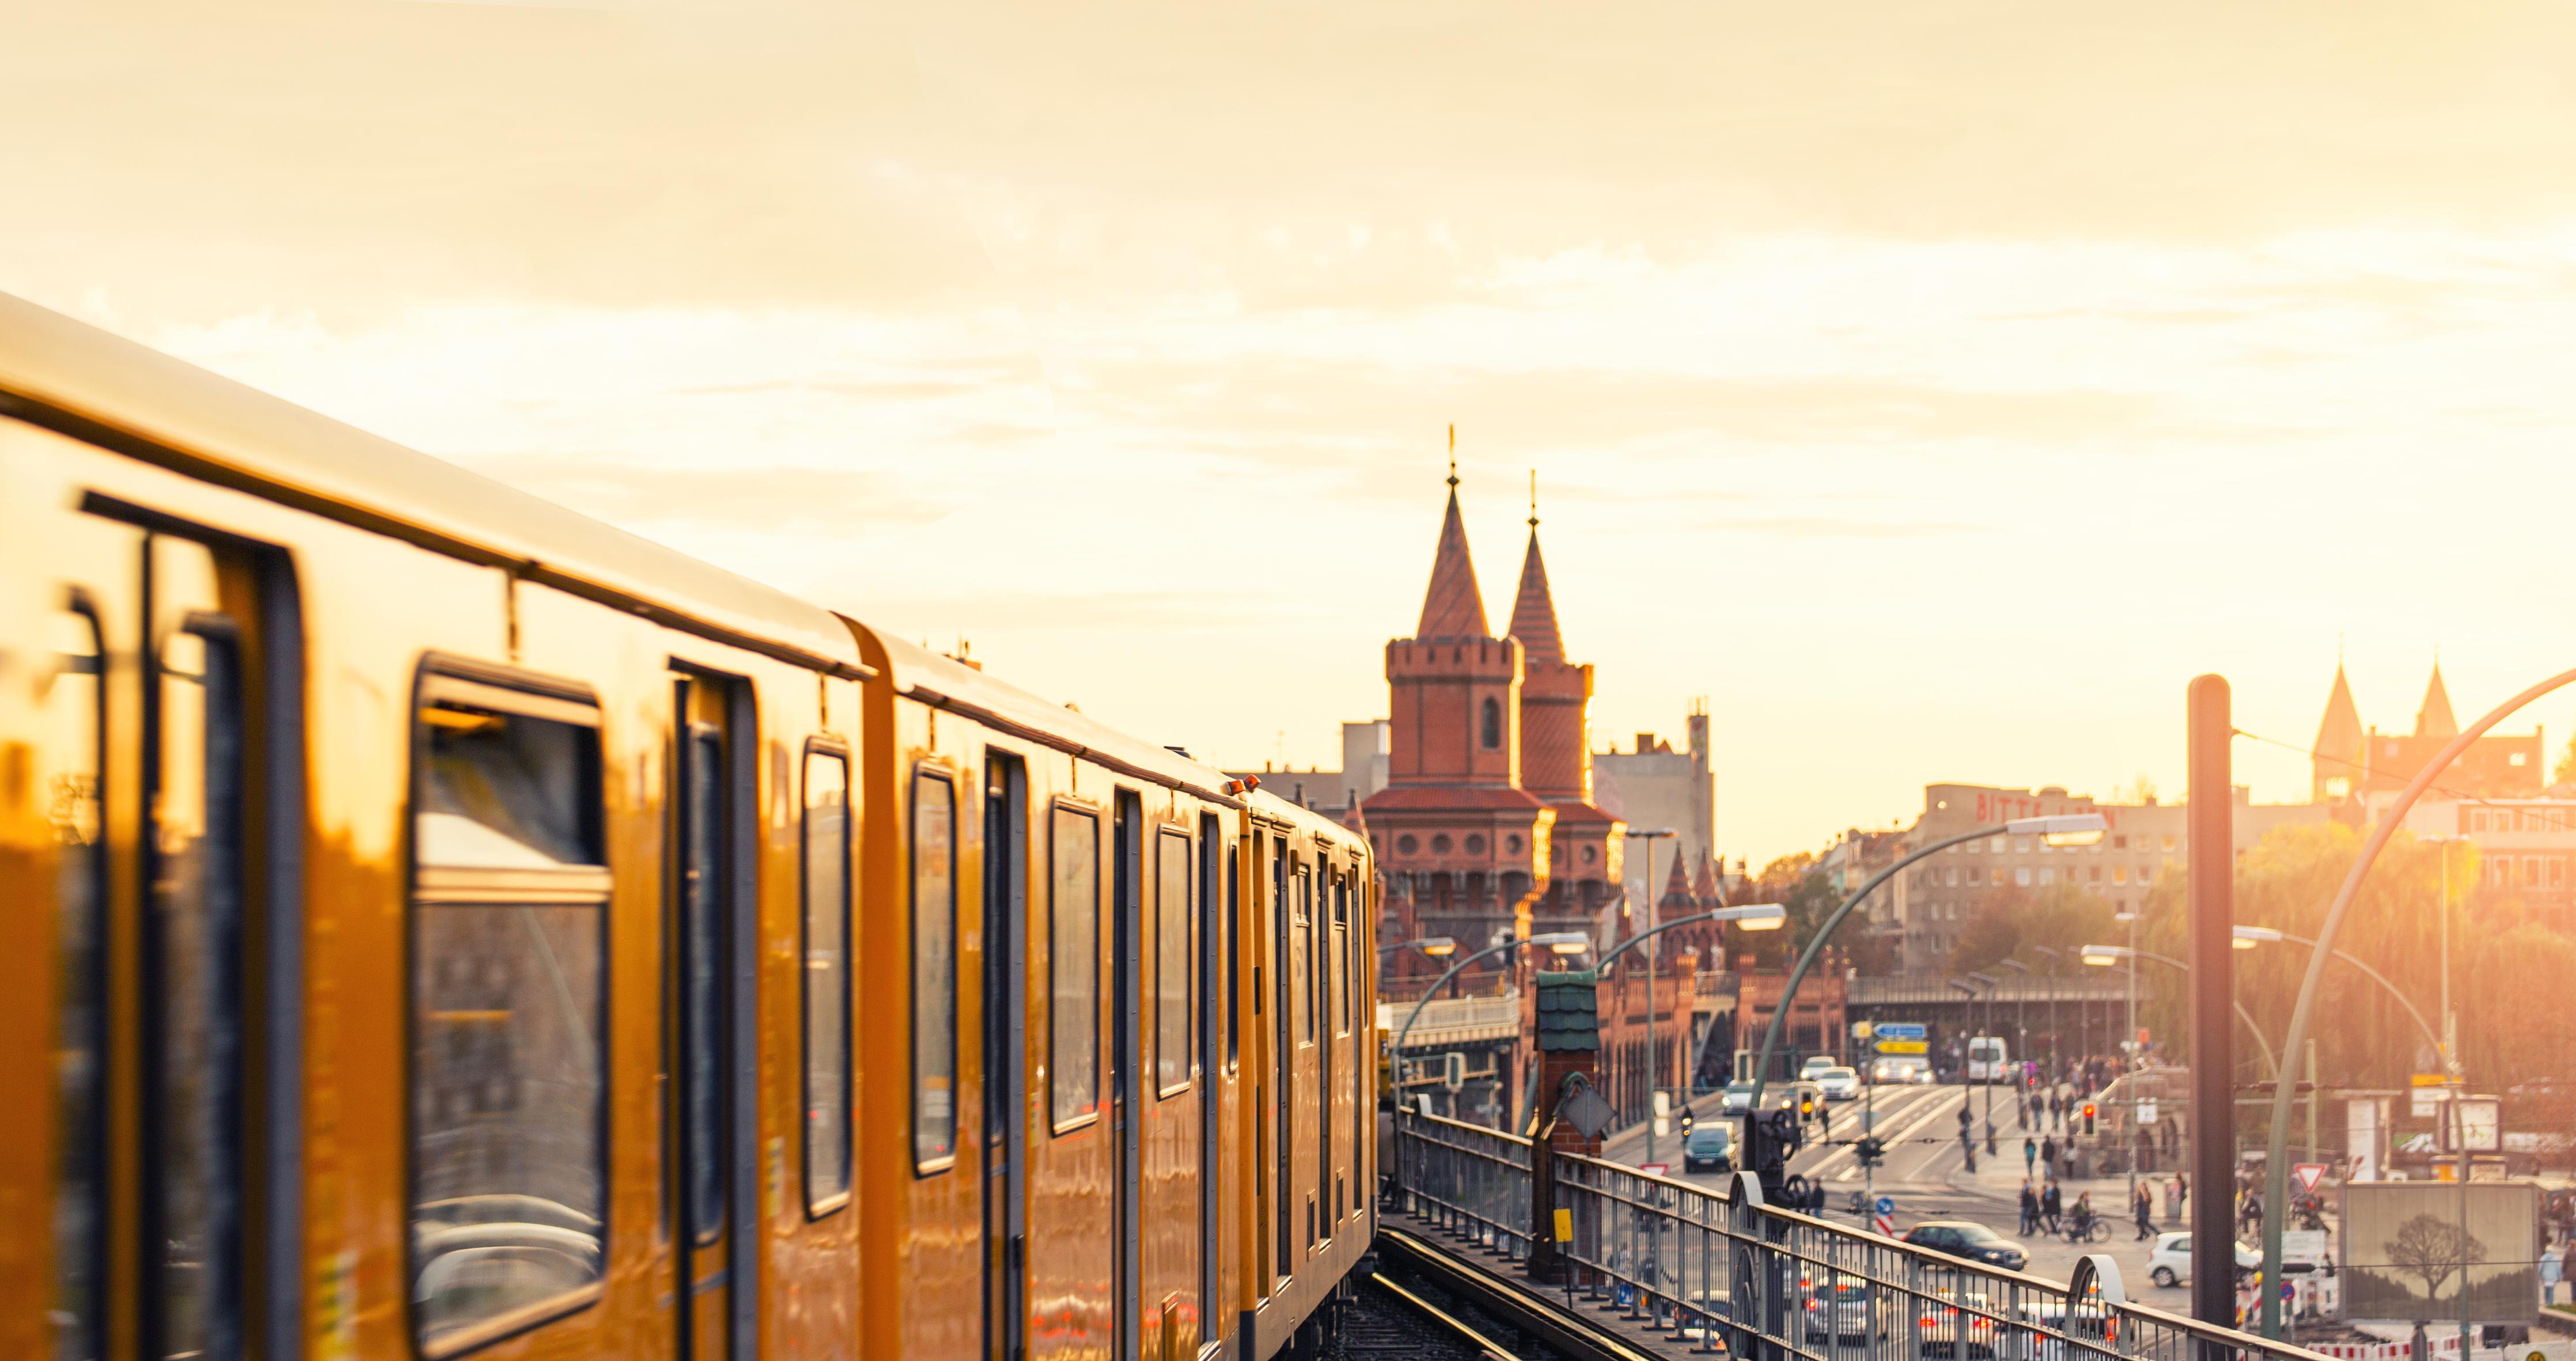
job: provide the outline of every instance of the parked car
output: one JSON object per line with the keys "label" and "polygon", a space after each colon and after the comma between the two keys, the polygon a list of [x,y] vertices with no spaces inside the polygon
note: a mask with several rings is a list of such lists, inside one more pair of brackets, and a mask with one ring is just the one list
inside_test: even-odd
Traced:
{"label": "parked car", "polygon": [[1712,1171],[1724,1173],[1733,1170],[1732,1150],[1733,1131],[1722,1123],[1695,1127],[1685,1140],[1683,1161],[1685,1172]]}
{"label": "parked car", "polygon": [[1861,1093],[1861,1085],[1858,1073],[1848,1066],[1836,1066],[1822,1070],[1814,1075],[1814,1081],[1822,1096],[1829,1101],[1843,1101],[1857,1099]]}
{"label": "parked car", "polygon": [[1886,1335],[1886,1309],[1878,1291],[1863,1277],[1845,1274],[1812,1289],[1804,1305],[1806,1339],[1811,1345],[1830,1342],[1848,1346],[1864,1346]]}
{"label": "parked car", "polygon": [[[2148,1277],[2158,1286],[2172,1288],[2187,1284],[2192,1278],[2192,1244],[2190,1231],[2166,1231],[2157,1236],[2148,1261]],[[2239,1273],[2260,1270],[2261,1252],[2239,1241],[2234,1244],[2236,1268]]]}
{"label": "parked car", "polygon": [[1904,1242],[1979,1264],[2019,1272],[2028,1264],[2028,1253],[1987,1226],[1973,1221],[1927,1221],[1916,1226],[1903,1235]]}

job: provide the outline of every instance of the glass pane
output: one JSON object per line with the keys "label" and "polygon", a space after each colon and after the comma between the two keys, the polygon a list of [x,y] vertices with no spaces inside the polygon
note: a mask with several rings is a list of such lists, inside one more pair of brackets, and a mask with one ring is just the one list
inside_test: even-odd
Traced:
{"label": "glass pane", "polygon": [[1190,976],[1191,972],[1190,843],[1185,837],[1166,835],[1159,838],[1156,907],[1156,1068],[1158,1088],[1167,1092],[1187,1084],[1190,1078]]}
{"label": "glass pane", "polygon": [[171,635],[161,654],[158,785],[153,796],[153,908],[148,968],[153,975],[153,1105],[147,1123],[158,1213],[147,1270],[159,1314],[152,1345],[158,1355],[174,1358],[227,1358],[241,1354],[234,1303],[238,1296],[239,973],[241,917],[241,734],[235,653],[227,640],[184,631]]}
{"label": "glass pane", "polygon": [[1097,948],[1098,881],[1098,826],[1094,816],[1059,808],[1053,812],[1051,847],[1051,1106],[1053,1122],[1059,1125],[1094,1113],[1097,1102],[1098,1025]]}
{"label": "glass pane", "polygon": [[604,989],[601,907],[436,904],[415,909],[413,1092],[413,1314],[423,1350],[434,1351],[474,1326],[599,1282],[603,1247],[602,1085],[599,1028]]}
{"label": "glass pane", "polygon": [[916,777],[913,802],[912,879],[913,974],[913,1147],[917,1165],[952,1156],[956,1150],[955,886],[954,882],[955,820],[953,788],[947,779],[927,774]]}
{"label": "glass pane", "polygon": [[1314,1040],[1314,1013],[1310,964],[1310,940],[1311,924],[1310,893],[1311,879],[1305,867],[1299,864],[1290,879],[1291,927],[1291,981],[1294,1033],[1302,1042]]}
{"label": "glass pane", "polygon": [[[605,1004],[604,903],[457,903],[426,897],[414,903],[412,957],[413,1318],[424,1351],[465,1344],[475,1328],[599,1282],[603,1252],[605,1099],[601,1021]],[[417,855],[429,865],[506,870],[600,864],[597,733],[583,725],[441,704],[424,707]]]}
{"label": "glass pane", "polygon": [[848,855],[847,763],[838,755],[809,752],[805,764],[804,862],[806,1102],[806,1190],[809,1209],[848,1190],[851,1183],[849,1074]]}
{"label": "glass pane", "polygon": [[57,1361],[91,1361],[103,1354],[103,1165],[105,1057],[103,997],[105,851],[102,814],[102,653],[95,619],[67,611],[55,617],[55,664],[43,700],[53,722],[53,770],[46,793],[46,812],[60,857],[57,870],[56,1136],[58,1143],[54,1213],[55,1277],[51,1308]]}
{"label": "glass pane", "polygon": [[713,729],[697,729],[688,741],[684,791],[682,865],[684,1108],[688,1153],[685,1177],[689,1224],[699,1242],[712,1242],[722,1231],[726,1199],[723,1166],[724,915],[722,909],[726,879],[723,792],[723,742]]}

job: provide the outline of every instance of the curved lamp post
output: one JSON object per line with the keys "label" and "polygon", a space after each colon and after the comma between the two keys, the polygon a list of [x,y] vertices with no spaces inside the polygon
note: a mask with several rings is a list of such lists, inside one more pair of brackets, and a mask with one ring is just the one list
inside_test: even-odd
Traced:
{"label": "curved lamp post", "polygon": [[[2505,718],[2550,693],[2576,681],[2576,670],[2568,670],[2539,682],[2501,704],[2457,735],[2429,760],[2381,818],[2326,913],[2294,1007],[2285,1045],[2295,1054],[2305,1040],[2320,979],[2342,921],[2370,868],[2419,798],[2446,769],[2477,740]],[[2263,1235],[2263,1281],[2279,1281],[2288,1172],[2285,1162],[2292,1093],[2277,1083],[2268,1139]],[[2261,1332],[2268,1340],[2280,1337],[2280,1310],[2276,1291],[2263,1291]]]}
{"label": "curved lamp post", "polygon": [[1460,971],[1479,960],[1514,950],[1523,945],[1540,945],[1559,955],[1581,954],[1591,948],[1590,938],[1581,932],[1555,932],[1505,940],[1460,959],[1438,978],[1409,1012],[1404,1024],[1397,1030],[1390,1053],[1400,1075],[1405,1040],[1427,1002]]}
{"label": "curved lamp post", "polygon": [[[2393,983],[2377,970],[2350,953],[2338,949],[2331,951],[2335,957],[2353,966],[2376,983],[2405,1010],[2437,1053],[2443,1054],[2446,1064],[2450,1062],[2447,1049],[2427,1019]],[[2272,928],[2240,925],[2233,928],[2234,947],[2242,951],[2267,942],[2287,942],[2316,948],[2318,941]]]}
{"label": "curved lamp post", "polygon": [[[2080,958],[2085,965],[2108,968],[2125,960],[2132,963],[2140,959],[2152,960],[2188,974],[2190,967],[2186,961],[2159,953],[2125,946],[2088,945],[2081,947]],[[2276,1083],[2281,1079],[2279,1058],[2254,1020],[2241,1003],[2231,1000],[2231,1004],[2260,1047],[2270,1073]]]}
{"label": "curved lamp post", "polygon": [[[1743,930],[1776,930],[1785,924],[1787,910],[1780,904],[1760,903],[1718,909],[1674,920],[1633,936],[1602,956],[1596,963],[1596,969],[1605,969],[1620,956],[1644,941],[1674,928],[1705,922],[1735,922]],[[1652,972],[1650,963],[1647,1035],[1649,1070],[1654,1066]],[[1650,1095],[1647,1134],[1646,1161],[1654,1161],[1654,1136]]]}
{"label": "curved lamp post", "polygon": [[1980,828],[1937,841],[1899,859],[1875,875],[1842,902],[1821,925],[1796,962],[1773,1013],[1756,1063],[1750,1109],[1759,1112],[1770,1058],[1774,1052],[1797,989],[1837,927],[1855,907],[1890,878],[1916,862],[1938,852],[1969,841],[1995,835],[2043,835],[2054,845],[2076,845],[2098,840],[2109,824],[2101,814],[2087,813],[2017,819]]}

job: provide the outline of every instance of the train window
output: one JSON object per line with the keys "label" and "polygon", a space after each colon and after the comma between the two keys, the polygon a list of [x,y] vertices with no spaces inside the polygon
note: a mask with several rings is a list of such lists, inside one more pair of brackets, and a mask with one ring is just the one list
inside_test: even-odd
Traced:
{"label": "train window", "polygon": [[55,615],[54,667],[42,697],[55,718],[55,766],[43,797],[59,858],[55,877],[57,900],[55,1041],[57,1162],[53,1228],[55,1265],[51,1307],[57,1361],[90,1361],[104,1354],[104,1170],[101,1152],[105,1137],[105,847],[102,811],[103,696],[101,631],[94,615],[80,607]]}
{"label": "train window", "polygon": [[957,1139],[955,800],[953,784],[947,776],[919,770],[913,781],[911,859],[912,940],[913,1153],[917,1170],[932,1170],[953,1164]]}
{"label": "train window", "polygon": [[1188,836],[1165,831],[1157,840],[1155,1069],[1159,1095],[1169,1096],[1187,1088],[1192,1074],[1190,1007],[1193,934],[1191,928],[1191,848]]}
{"label": "train window", "polygon": [[152,804],[152,867],[148,947],[158,976],[149,1024],[156,1049],[146,1115],[155,1196],[153,1239],[167,1248],[153,1254],[148,1285],[159,1310],[152,1349],[162,1356],[234,1357],[240,1354],[239,1318],[241,1216],[237,1108],[241,1097],[240,960],[243,925],[243,733],[241,679],[232,625],[221,617],[191,616],[188,626],[168,636],[159,654],[159,766]]}
{"label": "train window", "polygon": [[1313,881],[1311,869],[1301,860],[1295,865],[1291,882],[1292,928],[1291,936],[1294,1030],[1300,1041],[1311,1042],[1316,1038],[1316,1014],[1314,990],[1315,973],[1310,940],[1313,918]]}
{"label": "train window", "polygon": [[1333,880],[1332,898],[1333,962],[1332,990],[1339,1003],[1334,1009],[1336,1034],[1346,1037],[1350,1034],[1353,1004],[1352,975],[1349,968],[1350,938],[1348,928],[1349,879],[1336,874]]}
{"label": "train window", "polygon": [[1053,811],[1051,834],[1050,959],[1050,1093],[1052,1126],[1059,1130],[1096,1115],[1098,1096],[1098,996],[1099,830],[1096,815],[1060,806]]}
{"label": "train window", "polygon": [[1225,1069],[1229,1072],[1238,1071],[1237,1010],[1240,1004],[1240,964],[1237,955],[1237,913],[1239,909],[1239,868],[1232,845],[1223,838],[1216,822],[1210,820],[1203,834],[1203,854],[1210,862],[1210,872],[1204,886],[1204,900],[1209,903],[1224,903],[1217,939],[1225,982],[1222,1014],[1219,1022],[1223,1035]]}
{"label": "train window", "polygon": [[834,750],[808,750],[804,763],[805,800],[802,820],[804,953],[803,996],[805,1043],[805,1189],[808,1212],[821,1215],[845,1203],[851,1186],[849,902],[847,870],[849,860],[848,771],[847,756]]}
{"label": "train window", "polygon": [[425,678],[416,739],[410,975],[410,1295],[418,1344],[427,1356],[451,1355],[575,1305],[596,1292],[603,1275],[606,1168],[604,1053],[606,906],[611,885],[603,854],[597,711],[592,706],[434,675]]}
{"label": "train window", "polygon": [[681,1046],[682,1197],[693,1242],[707,1246],[722,1237],[727,1204],[725,1098],[726,908],[730,867],[723,730],[713,725],[693,722],[686,731],[681,746],[678,915],[682,999],[679,1041]]}

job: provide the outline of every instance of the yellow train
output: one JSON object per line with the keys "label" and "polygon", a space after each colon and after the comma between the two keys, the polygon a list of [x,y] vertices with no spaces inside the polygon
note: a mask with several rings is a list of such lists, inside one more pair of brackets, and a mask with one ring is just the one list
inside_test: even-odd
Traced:
{"label": "yellow train", "polygon": [[1374,878],[1367,840],[1170,750],[1128,738],[948,658],[7,297],[0,298],[0,1109],[0,1356],[79,1361],[395,1358],[1260,1358],[1301,1347],[1374,1232]]}

